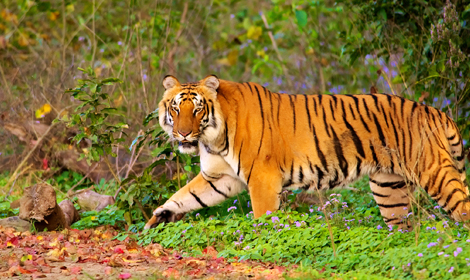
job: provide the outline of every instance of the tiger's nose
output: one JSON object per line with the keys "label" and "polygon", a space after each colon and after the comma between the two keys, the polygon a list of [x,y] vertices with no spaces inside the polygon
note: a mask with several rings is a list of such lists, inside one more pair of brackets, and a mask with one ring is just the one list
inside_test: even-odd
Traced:
{"label": "tiger's nose", "polygon": [[188,132],[184,131],[178,131],[178,133],[184,137],[188,136],[191,132],[192,131],[186,131]]}

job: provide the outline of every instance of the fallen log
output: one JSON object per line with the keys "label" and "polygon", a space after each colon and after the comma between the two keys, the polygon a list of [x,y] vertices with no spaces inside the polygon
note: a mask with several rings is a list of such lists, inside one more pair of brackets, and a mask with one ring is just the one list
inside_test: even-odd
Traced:
{"label": "fallen log", "polygon": [[79,216],[77,210],[75,209],[70,201],[66,202],[62,202],[62,207],[57,204],[55,191],[49,184],[40,183],[30,187],[25,188],[23,197],[20,200],[19,218],[34,223],[35,230],[40,231],[46,229],[50,231],[69,228],[72,223],[79,220]]}

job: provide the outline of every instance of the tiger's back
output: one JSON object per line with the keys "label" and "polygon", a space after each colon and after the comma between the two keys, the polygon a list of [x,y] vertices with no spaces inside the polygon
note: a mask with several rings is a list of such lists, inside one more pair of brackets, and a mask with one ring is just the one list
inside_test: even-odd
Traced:
{"label": "tiger's back", "polygon": [[[371,189],[386,222],[390,224],[401,224],[410,204],[410,191],[415,186],[422,186],[455,220],[465,220],[470,207],[465,179],[462,138],[454,122],[445,114],[437,109],[395,96],[382,94],[362,95],[294,95],[273,93],[256,83],[236,83],[217,79],[216,97],[209,100],[217,105],[213,113],[222,125],[218,129],[219,137],[209,142],[200,141],[202,172],[213,173],[218,168],[211,166],[208,171],[204,169],[204,158],[208,163],[211,157],[221,157],[233,171],[232,178],[249,189],[256,218],[266,212],[276,210],[279,205],[279,193],[284,189],[302,188],[307,190],[328,189],[346,185],[363,175],[369,175]],[[212,178],[203,175],[203,179],[213,186],[212,191],[227,192],[226,186],[216,187],[217,177]],[[206,90],[203,79],[199,84]],[[204,126],[199,129],[204,134]],[[189,188],[198,188],[190,184]]]}

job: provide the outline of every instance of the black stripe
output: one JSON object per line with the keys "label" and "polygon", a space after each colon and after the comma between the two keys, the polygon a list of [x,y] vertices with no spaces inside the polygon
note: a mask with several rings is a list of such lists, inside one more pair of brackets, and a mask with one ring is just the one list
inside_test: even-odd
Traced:
{"label": "black stripe", "polygon": [[254,161],[251,166],[249,174],[247,180],[247,184],[248,186],[249,182],[251,175],[254,164]]}
{"label": "black stripe", "polygon": [[303,174],[302,166],[299,166],[299,174],[298,176],[299,182],[303,182],[304,175]]}
{"label": "black stripe", "polygon": [[290,179],[291,183],[293,181],[293,177],[294,173],[293,175],[294,171],[294,162],[291,163],[290,174]]}
{"label": "black stripe", "polygon": [[403,188],[407,184],[403,181],[385,182],[378,182],[372,179],[369,179],[369,181],[375,184],[380,187],[384,187],[395,189]]}
{"label": "black stripe", "polygon": [[215,191],[226,198],[228,198],[228,196],[216,188],[211,181],[208,181],[208,182],[214,191]]}
{"label": "black stripe", "polygon": [[203,208],[208,207],[205,203],[201,201],[201,200],[197,195],[192,192],[190,192],[191,194],[196,200]]}
{"label": "black stripe", "polygon": [[381,204],[377,203],[378,206],[380,207],[387,208],[404,207],[408,207],[409,205],[408,203],[404,203],[388,204]]}
{"label": "black stripe", "polygon": [[[468,196],[467,198],[457,201],[457,203],[449,210],[452,214],[458,206],[462,203],[466,202],[468,203],[469,201]],[[470,213],[464,213],[468,215],[470,214]]]}
{"label": "black stripe", "polygon": [[[329,103],[330,108],[330,112],[332,116],[334,122],[335,120],[336,122],[335,117],[335,110],[333,109],[333,105],[331,100]],[[333,96],[331,96],[335,102],[335,108],[336,106],[336,98]]]}
{"label": "black stripe", "polygon": [[327,132],[328,137],[331,137],[328,127],[327,120],[326,122],[326,117],[325,110],[322,110],[323,118],[323,120],[326,132]]}
{"label": "black stripe", "polygon": [[386,145],[385,138],[381,127],[375,114],[373,114],[374,120],[374,122],[376,126],[379,136],[380,139],[382,143],[382,146],[385,147]]}
{"label": "black stripe", "polygon": [[[328,95],[331,96],[334,102],[334,106],[336,110],[337,107],[337,97],[334,95]],[[333,110],[332,111],[333,113]]]}
{"label": "black stripe", "polygon": [[459,142],[457,142],[453,144],[450,145],[453,146],[458,146],[462,143]]}
{"label": "black stripe", "polygon": [[388,94],[384,95],[386,96],[388,101],[388,104],[391,108],[392,103],[392,99],[390,95]]}
{"label": "black stripe", "polygon": [[296,120],[295,109],[295,105],[293,99],[294,96],[289,94],[288,96],[290,101],[291,108],[293,113],[293,125],[294,133],[295,135],[296,127]]}
{"label": "black stripe", "polygon": [[384,110],[383,105],[382,103],[378,103],[380,104],[380,109],[381,107],[382,114],[384,118],[387,128],[389,128],[389,125],[387,117],[385,113],[385,108]]}
{"label": "black stripe", "polygon": [[343,116],[347,115],[346,114],[344,106],[344,102],[343,99],[339,99],[340,101],[340,105],[342,106],[340,106],[342,113]]}
{"label": "black stripe", "polygon": [[227,151],[227,154],[226,152],[225,157],[228,153],[229,145],[228,133],[228,129],[226,121],[225,122],[225,140],[224,138],[225,143],[224,148],[219,152],[221,153],[225,151]]}
{"label": "black stripe", "polygon": [[357,177],[360,176],[361,170],[362,160],[358,157],[356,156],[357,163],[356,164],[356,175]]}
{"label": "black stripe", "polygon": [[307,113],[308,123],[310,131],[312,131],[311,118],[309,110],[308,99],[306,95],[304,95],[305,103],[305,108]]}
{"label": "black stripe", "polygon": [[[428,192],[431,196],[432,198],[437,200],[436,197],[440,194],[441,194],[442,189],[443,185],[443,183],[449,171],[445,171],[444,175],[441,178],[440,182],[437,184],[438,188],[438,189],[436,193],[432,194]],[[441,168],[438,173],[440,173],[440,170],[442,170]]]}
{"label": "black stripe", "polygon": [[442,171],[444,167],[441,167],[439,171],[435,172],[430,176],[428,181],[424,186],[425,191],[429,193],[428,190],[429,190],[429,186],[433,186],[435,183],[435,181],[440,172],[441,169]]}
{"label": "black stripe", "polygon": [[395,137],[396,147],[399,147],[400,145],[398,133],[395,123],[395,121],[396,120],[392,119],[391,112],[389,111],[390,122],[391,122],[393,130]]}
{"label": "black stripe", "polygon": [[380,111],[378,104],[378,99],[376,95],[375,94],[371,94],[371,96],[374,100],[374,104],[376,108],[376,110],[380,113],[381,113],[381,109]]}
{"label": "black stripe", "polygon": [[339,181],[339,178],[337,169],[333,169],[334,172],[332,180],[330,180],[329,185],[329,189],[331,189],[337,186]]}
{"label": "black stripe", "polygon": [[399,220],[399,218],[389,218],[391,219],[387,218],[384,218],[384,222],[387,223],[394,221]]}
{"label": "black stripe", "polygon": [[347,104],[349,105],[349,109],[351,114],[352,115],[354,120],[356,120],[356,116],[354,110],[352,108],[351,104]]}
{"label": "black stripe", "polygon": [[271,112],[275,111],[273,109],[272,96],[273,94],[268,90],[264,87],[262,87],[265,92],[266,93],[264,94],[269,96],[270,106],[270,112]]}
{"label": "black stripe", "polygon": [[463,194],[464,194],[465,197],[467,197],[467,194],[463,191],[460,189],[456,188],[451,191],[451,192],[447,197],[445,202],[443,206],[443,208],[447,208],[447,205],[450,201],[454,195],[455,193],[459,192]]}
{"label": "black stripe", "polygon": [[[260,94],[258,89],[256,85],[254,85],[254,87],[258,96],[258,98],[260,109],[262,125],[261,135],[261,139],[259,143],[258,154],[259,156],[260,151],[263,141],[264,134],[265,122],[263,108],[263,106]],[[251,86],[249,83],[250,88],[251,90]]]}
{"label": "black stripe", "polygon": [[346,127],[350,130],[353,140],[354,143],[356,147],[357,152],[358,151],[362,158],[365,158],[365,153],[362,144],[362,142],[354,129],[346,119],[345,115],[343,115],[343,120],[346,125]]}
{"label": "black stripe", "polygon": [[322,180],[324,176],[324,172],[316,165],[315,166],[316,170],[318,174],[317,178],[318,182],[317,181],[318,185],[318,189],[319,188]]}
{"label": "black stripe", "polygon": [[290,176],[288,180],[283,184],[282,188],[288,187],[289,186],[293,184],[293,168],[294,162],[292,162],[290,170]]}
{"label": "black stripe", "polygon": [[454,136],[448,137],[446,138],[450,141],[451,141],[458,135],[456,134],[452,135]]}
{"label": "black stripe", "polygon": [[[312,100],[313,101],[315,114],[318,116],[317,104],[316,101],[315,97],[313,97]],[[319,99],[321,99],[320,95],[319,97],[318,95]]]}
{"label": "black stripe", "polygon": [[419,105],[415,102],[413,102],[413,103],[410,116],[413,117],[414,112],[418,106]]}
{"label": "black stripe", "polygon": [[241,155],[243,144],[243,139],[240,146],[240,149],[238,155],[238,164],[237,175],[238,177],[240,173],[241,161]]}
{"label": "black stripe", "polygon": [[323,168],[326,170],[327,170],[327,164],[326,159],[324,155],[319,146],[319,141],[317,136],[316,135],[315,128],[316,127],[312,126],[314,135],[314,141],[317,149],[317,153],[320,160]]}
{"label": "black stripe", "polygon": [[370,143],[369,146],[371,150],[371,153],[373,157],[373,162],[377,165],[379,165],[379,162],[376,154],[375,149],[372,143]]}
{"label": "black stripe", "polygon": [[359,111],[359,117],[366,130],[370,133],[371,132],[368,126],[364,120],[362,116],[362,113],[361,115]]}
{"label": "black stripe", "polygon": [[214,104],[210,101],[208,102],[212,103],[210,105],[210,111],[211,121],[210,126],[214,126],[212,127],[217,128],[217,124],[216,119],[214,113],[215,109],[214,108]]}
{"label": "black stripe", "polygon": [[377,193],[373,191],[372,190],[372,194],[375,196],[386,198],[384,197],[390,197],[390,195],[385,195]]}
{"label": "black stripe", "polygon": [[333,134],[333,142],[335,150],[336,155],[339,161],[339,164],[344,177],[345,178],[349,177],[348,176],[348,165],[349,165],[344,155],[341,143],[339,140],[335,131],[332,127],[330,127]]}
{"label": "black stripe", "polygon": [[214,177],[210,176],[205,172],[202,170],[201,169],[202,174],[207,177],[215,180],[220,179],[221,175],[220,177]]}
{"label": "black stripe", "polygon": [[369,118],[370,119],[371,119],[370,112],[365,100],[365,98],[362,99],[364,108]]}

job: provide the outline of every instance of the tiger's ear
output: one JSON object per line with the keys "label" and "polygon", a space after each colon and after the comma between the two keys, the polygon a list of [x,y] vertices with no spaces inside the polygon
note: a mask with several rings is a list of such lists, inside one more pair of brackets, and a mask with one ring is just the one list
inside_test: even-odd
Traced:
{"label": "tiger's ear", "polygon": [[218,88],[220,83],[218,77],[214,75],[210,75],[200,81],[200,84],[204,85],[209,88],[213,89],[215,92]]}
{"label": "tiger's ear", "polygon": [[180,86],[180,84],[178,80],[174,77],[174,76],[168,75],[163,79],[163,85],[166,90],[167,90],[176,86]]}

